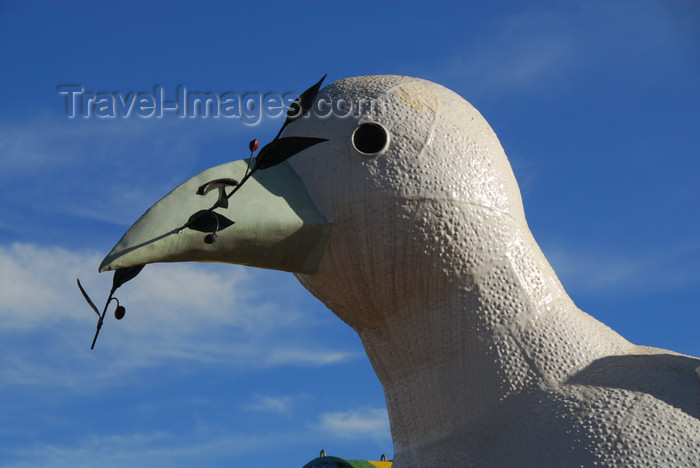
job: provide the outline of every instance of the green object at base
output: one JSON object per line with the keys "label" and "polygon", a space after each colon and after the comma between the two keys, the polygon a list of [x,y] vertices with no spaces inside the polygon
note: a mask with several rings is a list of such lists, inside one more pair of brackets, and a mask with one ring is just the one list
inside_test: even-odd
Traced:
{"label": "green object at base", "polygon": [[337,457],[328,456],[324,456],[315,459],[306,464],[303,468],[355,468],[347,461]]}
{"label": "green object at base", "polygon": [[358,460],[350,460],[349,462],[353,468],[377,468],[373,464],[368,461]]}
{"label": "green object at base", "polygon": [[346,460],[341,458],[330,456],[322,456],[307,463],[303,468],[364,468],[391,467],[391,462],[382,461],[380,462],[374,462],[362,460]]}

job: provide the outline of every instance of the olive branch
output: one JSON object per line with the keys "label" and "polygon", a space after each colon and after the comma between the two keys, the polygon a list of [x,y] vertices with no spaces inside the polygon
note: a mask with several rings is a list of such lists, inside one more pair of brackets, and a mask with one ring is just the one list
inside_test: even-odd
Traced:
{"label": "olive branch", "polygon": [[[215,179],[197,188],[196,194],[203,196],[214,190],[219,190],[218,199],[211,208],[194,213],[185,224],[178,228],[178,232],[188,228],[208,233],[212,216],[215,221],[215,229],[204,237],[204,243],[211,244],[217,241],[217,232],[234,224],[234,222],[214,210],[228,207],[228,201],[256,171],[265,169],[278,165],[298,153],[310,147],[327,140],[322,138],[302,137],[281,137],[284,130],[289,124],[307,114],[315,100],[321,85],[327,75],[324,75],[320,80],[301,94],[289,107],[285,121],[275,137],[261,149],[253,164],[253,157],[260,144],[256,138],[249,143],[250,156],[245,174],[240,181],[229,178]],[[120,320],[124,317],[126,309],[114,295],[118,288],[138,275],[145,265],[138,265],[115,270],[111,289],[101,314],[77,278],[77,284],[83,296],[98,317],[95,334],[91,346],[93,350],[104,321],[106,313],[111,302],[116,301],[117,306],[114,312],[115,319]],[[230,192],[226,192],[227,187],[233,187]]]}

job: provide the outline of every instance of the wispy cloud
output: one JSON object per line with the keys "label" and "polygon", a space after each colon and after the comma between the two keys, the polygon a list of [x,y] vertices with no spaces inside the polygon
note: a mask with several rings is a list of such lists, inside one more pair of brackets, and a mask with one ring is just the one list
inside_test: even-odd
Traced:
{"label": "wispy cloud", "polygon": [[457,48],[457,52],[453,57],[435,65],[431,74],[437,74],[436,80],[447,83],[459,83],[468,89],[470,98],[485,94],[493,95],[506,91],[529,91],[540,86],[545,77],[554,78],[560,76],[563,71],[568,70],[575,61],[574,43],[558,17],[550,12],[544,11],[537,13],[531,11],[501,19],[490,25],[487,33],[479,37],[477,41],[469,42]]}
{"label": "wispy cloud", "polygon": [[298,349],[277,349],[269,355],[269,359],[267,362],[271,365],[281,365],[297,363],[304,363],[310,365],[324,365],[338,363],[350,360],[360,356],[356,353],[337,351],[320,352],[310,349],[306,350]]}
{"label": "wispy cloud", "polygon": [[250,411],[266,413],[274,413],[284,415],[289,414],[294,404],[300,400],[310,398],[310,395],[286,395],[274,396],[259,394],[253,394],[253,401],[242,406],[242,409]]}
{"label": "wispy cloud", "polygon": [[462,43],[454,44],[455,56],[432,65],[423,75],[434,76],[440,82],[459,84],[456,88],[468,89],[470,99],[477,99],[482,95],[489,95],[491,100],[502,93],[520,95],[524,92],[533,93],[572,92],[568,81],[589,75],[591,69],[604,70],[608,67],[629,67],[647,60],[649,51],[668,46],[670,39],[682,34],[682,13],[675,12],[678,6],[670,5],[666,8],[646,2],[646,8],[640,8],[639,2],[609,2],[605,4],[579,1],[555,6],[550,5],[513,12],[484,27],[484,33],[470,40],[468,35]]}
{"label": "wispy cloud", "polygon": [[[3,457],[3,466],[14,468],[36,467],[71,468],[92,467],[96,466],[107,467],[198,466],[228,466],[232,457],[248,454],[260,453],[263,460],[272,440],[277,448],[301,443],[308,434],[300,433],[281,433],[270,431],[262,433],[237,432],[217,427],[215,432],[210,429],[204,430],[198,429],[186,434],[177,434],[165,431],[142,432],[125,434],[91,434],[80,440],[62,444],[44,443],[18,448],[9,448]],[[246,465],[246,468],[258,467],[260,465]]]}
{"label": "wispy cloud", "polygon": [[[358,357],[357,351],[327,348],[311,339],[317,318],[299,305],[311,301],[291,275],[228,265],[196,264],[173,264],[149,265],[137,278],[120,289],[118,295],[128,314],[120,323],[107,317],[94,353],[85,352],[94,333],[97,317],[83,301],[74,279],[78,276],[100,308],[111,284],[111,275],[96,275],[95,270],[101,256],[91,253],[72,252],[65,249],[26,244],[16,244],[9,247],[0,247],[0,327],[4,351],[0,360],[0,385],[40,385],[90,389],[113,383],[133,375],[140,369],[176,365],[184,360],[211,366],[242,369],[281,366],[318,366],[338,363]],[[271,296],[253,286],[274,283],[283,294]],[[102,366],[97,358],[106,355],[120,357],[108,366]]]}
{"label": "wispy cloud", "polygon": [[466,54],[461,53],[442,65],[447,80],[451,81],[457,78],[466,80],[470,85],[470,95],[475,95],[512,90],[530,89],[535,85],[539,86],[539,82],[544,76],[559,74],[571,58],[571,46],[564,37],[522,37],[518,38],[502,38],[494,41],[476,45]]}
{"label": "wispy cloud", "polygon": [[686,288],[691,284],[697,283],[700,276],[700,265],[695,261],[699,248],[692,246],[676,246],[660,250],[637,253],[607,252],[601,251],[595,252],[578,250],[573,248],[553,247],[545,247],[547,257],[565,286],[582,292],[605,295],[615,292],[643,294],[650,294]]}
{"label": "wispy cloud", "polygon": [[386,441],[391,440],[387,410],[384,408],[360,408],[346,411],[332,412],[321,413],[314,427],[318,430],[329,433],[339,438],[355,439],[362,438],[370,438],[376,442],[381,446],[386,446]]}
{"label": "wispy cloud", "polygon": [[0,213],[5,217],[19,213],[33,213],[15,224],[38,222],[44,213],[73,216],[126,225],[174,187],[199,171],[215,165],[247,156],[246,142],[255,131],[261,138],[275,122],[266,121],[254,130],[241,124],[237,126],[228,121],[213,120],[147,119],[109,120],[81,119],[71,120],[40,115],[25,121],[4,122],[0,127],[0,192],[4,201]]}
{"label": "wispy cloud", "polygon": [[[99,466],[112,467],[130,466],[135,467],[166,466],[178,467],[193,466],[229,466],[232,460],[244,454],[257,454],[258,463],[236,466],[242,468],[258,468],[262,466],[289,466],[289,460],[298,457],[295,447],[307,447],[310,441],[351,441],[355,445],[370,440],[382,451],[389,451],[391,447],[386,410],[378,408],[363,408],[344,412],[330,412],[321,414],[316,422],[305,427],[295,427],[279,430],[273,428],[252,430],[233,424],[228,428],[201,422],[185,432],[178,433],[165,430],[142,431],[125,433],[112,432],[104,433],[94,433],[60,443],[42,442],[16,447],[6,447],[2,458],[4,467],[21,468],[50,466],[54,468],[75,468]],[[286,403],[265,402],[263,397],[260,401],[264,412],[271,408],[275,412],[287,412]],[[319,452],[309,450],[307,461]],[[278,460],[278,465],[268,465],[271,458]]]}

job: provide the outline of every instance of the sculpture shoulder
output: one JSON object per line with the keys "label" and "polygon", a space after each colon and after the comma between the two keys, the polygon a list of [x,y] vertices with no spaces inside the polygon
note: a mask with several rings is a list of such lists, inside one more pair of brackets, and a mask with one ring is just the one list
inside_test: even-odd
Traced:
{"label": "sculpture shoulder", "polygon": [[661,394],[674,388],[684,388],[690,390],[698,390],[692,385],[696,380],[696,370],[700,365],[700,358],[686,355],[663,349],[643,346],[633,346],[627,354],[605,356],[592,362],[585,368],[570,377],[567,383],[574,383],[588,385],[620,387],[638,391],[647,392],[654,391]]}
{"label": "sculpture shoulder", "polygon": [[[498,412],[487,417],[462,440],[472,440],[474,445],[463,445],[465,451],[460,457],[470,461],[464,466],[530,466],[535,467],[592,466],[596,463],[606,466],[693,466],[700,458],[700,384],[695,381],[692,391],[661,394],[652,388],[649,392],[627,389],[623,378],[614,386],[590,382],[586,384],[565,384],[555,388],[535,390],[510,397]],[[445,440],[437,450],[454,450],[456,445]],[[690,376],[696,378],[692,369]]]}
{"label": "sculpture shoulder", "polygon": [[635,347],[633,353],[602,358],[595,361],[569,378],[566,383],[572,388],[587,389],[596,389],[600,391],[620,390],[631,396],[648,402],[655,401],[681,411],[700,422],[700,381],[697,370],[700,366],[700,359],[657,348],[643,347]]}
{"label": "sculpture shoulder", "polygon": [[588,447],[587,454],[595,459],[604,459],[612,465],[631,465],[651,463],[656,466],[688,466],[700,459],[700,385],[692,368],[686,362],[674,367],[654,368],[659,362],[653,362],[647,366],[612,367],[606,375],[611,376],[617,370],[616,378],[609,380],[589,379],[587,385],[567,385],[556,397],[556,407],[565,419],[569,419],[571,426],[567,430],[575,434],[578,442]]}
{"label": "sculpture shoulder", "polygon": [[700,366],[700,359],[659,349],[632,347],[632,354],[609,356],[596,360],[558,386],[530,389],[508,397],[499,408],[464,430],[434,444],[430,459],[439,459],[439,454],[459,450],[459,458],[469,462],[463,466],[516,466],[525,467],[592,466],[596,463],[606,466],[693,466],[700,458],[700,380],[695,370]]}

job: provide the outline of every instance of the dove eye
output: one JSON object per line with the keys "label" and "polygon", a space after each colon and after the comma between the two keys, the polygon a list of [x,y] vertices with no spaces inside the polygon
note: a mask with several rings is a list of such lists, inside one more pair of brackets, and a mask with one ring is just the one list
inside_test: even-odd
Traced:
{"label": "dove eye", "polygon": [[352,145],[359,155],[365,158],[376,158],[385,152],[389,144],[389,134],[385,128],[381,124],[374,122],[368,122],[360,125],[356,128],[352,135]]}

